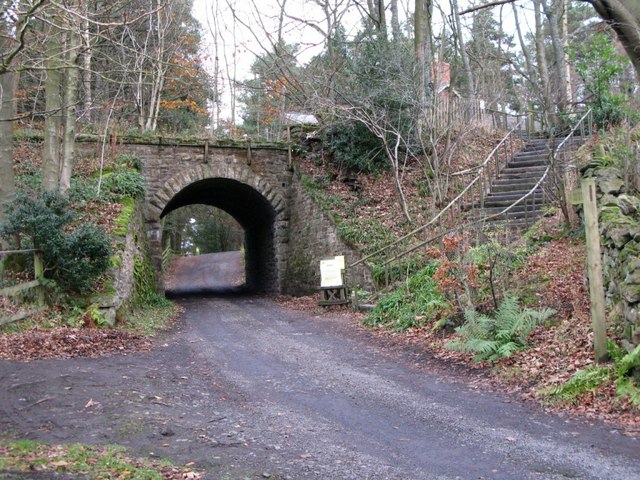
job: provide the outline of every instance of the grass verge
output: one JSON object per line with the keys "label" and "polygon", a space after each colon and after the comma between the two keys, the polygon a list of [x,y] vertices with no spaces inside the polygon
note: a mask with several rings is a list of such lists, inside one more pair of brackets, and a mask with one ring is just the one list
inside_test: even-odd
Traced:
{"label": "grass verge", "polygon": [[0,472],[17,475],[27,472],[40,472],[54,474],[81,475],[89,480],[116,479],[141,480],[161,480],[177,478],[199,479],[202,475],[187,467],[176,467],[166,460],[154,461],[130,458],[122,446],[93,446],[82,444],[54,445],[28,440],[0,440]]}
{"label": "grass verge", "polygon": [[172,327],[176,319],[183,311],[182,307],[168,300],[158,296],[158,301],[145,304],[144,307],[136,308],[126,317],[125,321],[121,324],[120,328],[126,332],[146,336],[151,336],[159,332],[165,331]]}

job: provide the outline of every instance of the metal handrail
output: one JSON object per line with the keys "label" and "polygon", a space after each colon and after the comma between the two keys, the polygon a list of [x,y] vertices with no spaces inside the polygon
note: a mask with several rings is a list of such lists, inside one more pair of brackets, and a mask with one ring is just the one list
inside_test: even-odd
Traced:
{"label": "metal handrail", "polygon": [[517,129],[519,130],[522,124],[526,119],[526,117],[520,120],[502,139],[498,144],[487,157],[481,165],[474,167],[458,172],[451,174],[451,176],[459,176],[477,170],[483,169],[488,163],[491,158],[498,152],[500,147],[506,142],[513,132]]}
{"label": "metal handrail", "polygon": [[[399,253],[392,258],[385,261],[381,266],[385,267],[405,256],[427,245],[463,228],[468,228],[502,216],[507,213],[534,193],[544,181],[555,162],[555,158],[568,141],[578,129],[583,127],[585,119],[591,118],[592,112],[590,108],[576,123],[562,141],[555,147],[551,153],[551,160],[540,179],[532,189],[500,212],[471,222],[466,222],[448,230],[440,233],[424,241],[418,243]],[[469,183],[465,189],[437,215],[427,224],[423,225],[419,230],[422,230],[435,222],[438,218],[467,192],[481,177],[481,173]],[[353,264],[353,266],[396,245],[402,240],[407,238],[412,235],[412,232],[375,253],[368,256]],[[483,165],[487,164],[489,158],[497,152],[497,147],[483,163]],[[591,122],[589,125],[589,134],[591,131]]]}
{"label": "metal handrail", "polygon": [[[568,140],[574,134],[584,121],[588,117],[592,114],[592,110],[590,108],[572,128],[569,134],[567,134],[563,140],[553,151],[551,155],[551,160],[540,179],[530,190],[513,203],[500,212],[484,218],[480,221],[487,221],[501,216],[508,212],[517,205],[530,196],[535,192],[546,178],[546,177],[553,166],[557,155]],[[469,224],[474,225],[481,222],[479,221]]]}
{"label": "metal handrail", "polygon": [[[504,136],[498,144],[491,152],[477,169],[481,170],[473,180],[469,182],[463,191],[459,194],[446,206],[428,222],[372,253],[365,256],[349,265],[350,269],[360,264],[373,257],[380,255],[405,240],[423,231],[432,225],[448,211],[481,179],[489,162],[515,131],[520,128],[525,119],[523,118]],[[456,175],[462,175],[459,171]],[[389,263],[385,261],[385,265]]]}
{"label": "metal handrail", "polygon": [[395,257],[382,264],[386,266],[394,261],[399,259],[420,248],[444,237],[448,234],[452,233],[461,229],[471,227],[489,220],[496,219],[507,213],[513,208],[535,192],[543,182],[551,169],[554,163],[556,156],[564,146],[567,141],[574,134],[588,116],[589,118],[593,111],[590,108],[581,118],[558,146],[553,150],[550,163],[545,170],[539,181],[525,194],[513,203],[500,212],[494,214],[475,221],[466,223],[439,234],[429,239],[419,243],[402,252]]}

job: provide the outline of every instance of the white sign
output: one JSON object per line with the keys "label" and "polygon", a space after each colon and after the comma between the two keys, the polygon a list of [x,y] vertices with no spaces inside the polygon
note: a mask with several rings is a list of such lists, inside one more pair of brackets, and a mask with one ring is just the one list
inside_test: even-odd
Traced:
{"label": "white sign", "polygon": [[345,267],[345,261],[344,256],[339,256],[332,259],[321,260],[320,264],[321,276],[321,287],[343,287],[343,278],[342,273]]}

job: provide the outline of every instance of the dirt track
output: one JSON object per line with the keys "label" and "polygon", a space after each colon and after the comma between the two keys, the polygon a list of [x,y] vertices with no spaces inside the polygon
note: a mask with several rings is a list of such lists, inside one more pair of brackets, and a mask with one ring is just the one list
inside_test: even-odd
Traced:
{"label": "dirt track", "polygon": [[57,442],[119,443],[130,447],[135,454],[168,457],[180,463],[193,462],[208,472],[206,478],[373,479],[640,479],[640,442],[603,426],[594,426],[549,415],[505,395],[483,392],[466,384],[465,378],[431,364],[428,358],[411,349],[391,349],[344,318],[313,317],[281,309],[266,298],[237,295],[181,298],[186,310],[179,327],[151,353],[93,359],[36,361],[31,363],[0,361],[0,433]]}

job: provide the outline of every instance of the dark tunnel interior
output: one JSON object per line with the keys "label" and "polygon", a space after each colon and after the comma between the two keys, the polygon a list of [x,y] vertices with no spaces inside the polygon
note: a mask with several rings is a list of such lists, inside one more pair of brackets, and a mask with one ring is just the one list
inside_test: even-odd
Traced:
{"label": "dark tunnel interior", "polygon": [[192,204],[203,204],[218,208],[230,214],[244,228],[245,242],[246,289],[254,293],[272,292],[277,290],[277,267],[274,240],[274,223],[276,214],[272,206],[261,194],[251,187],[235,180],[223,178],[212,178],[198,181],[191,184],[180,191],[168,202],[162,213],[161,218],[174,210]]}

